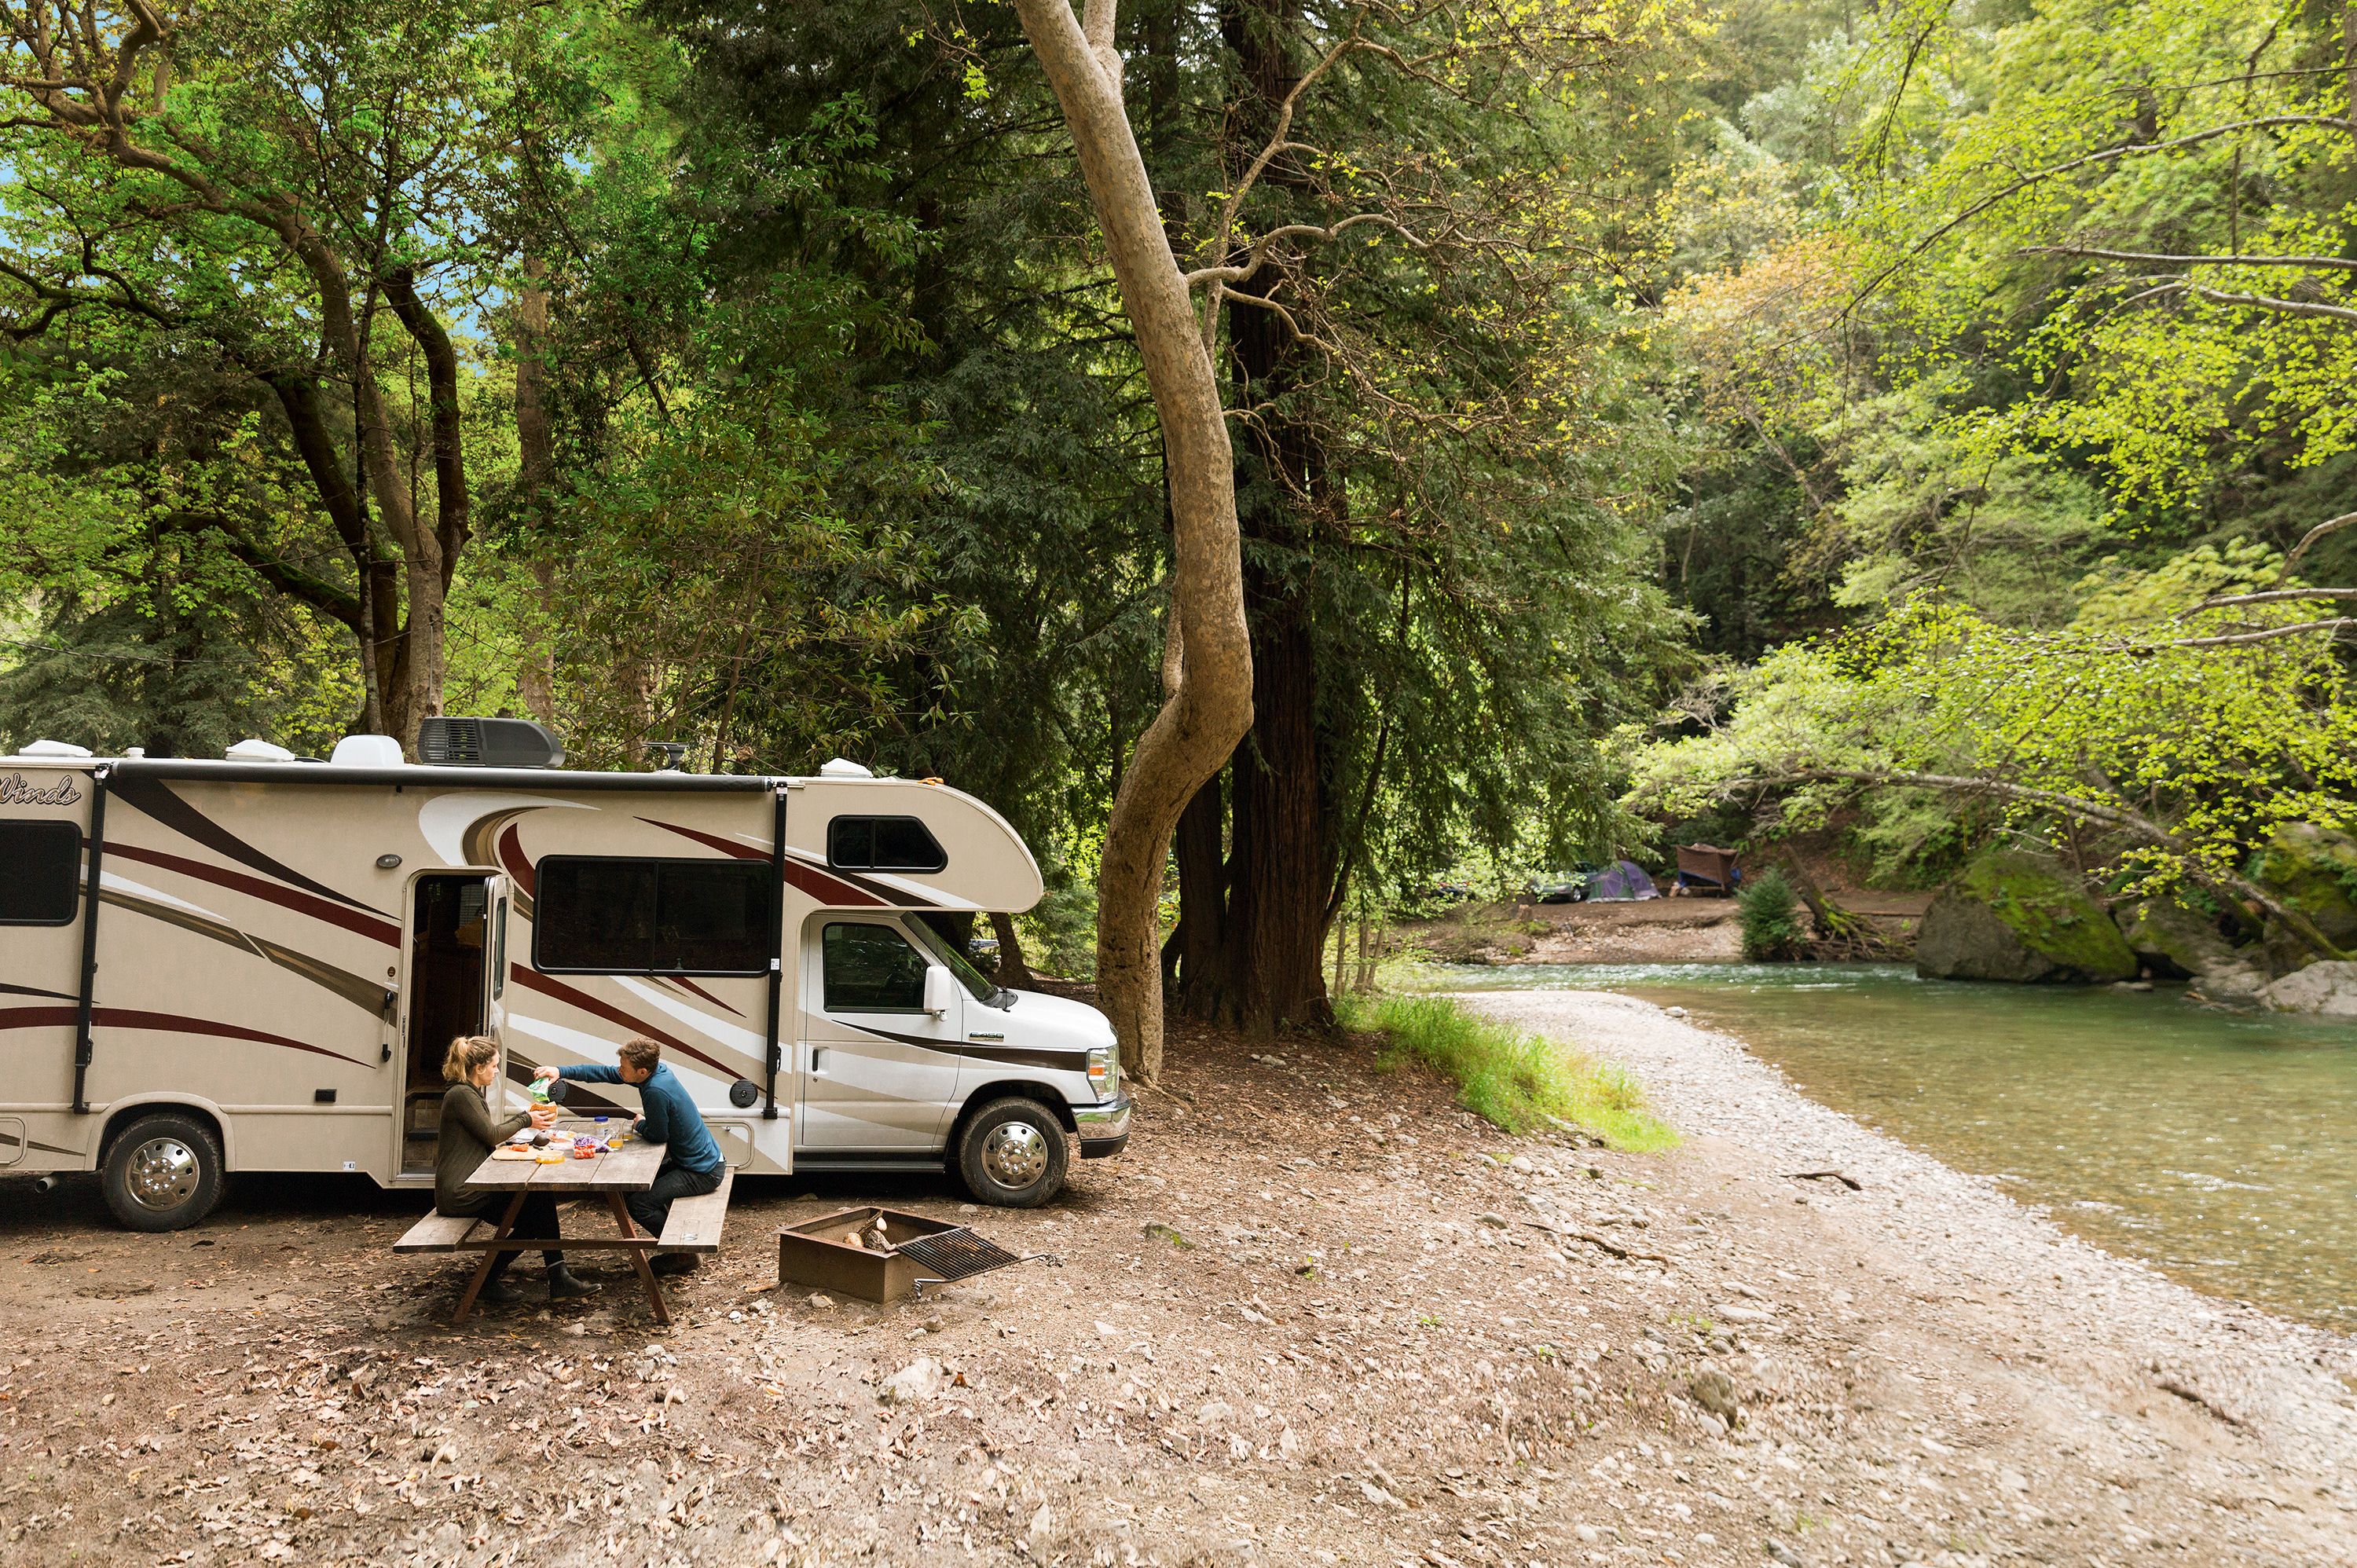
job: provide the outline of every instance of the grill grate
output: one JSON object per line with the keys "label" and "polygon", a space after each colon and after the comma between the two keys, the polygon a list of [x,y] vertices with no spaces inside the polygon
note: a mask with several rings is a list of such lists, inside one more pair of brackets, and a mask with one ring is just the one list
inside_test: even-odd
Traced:
{"label": "grill grate", "polygon": [[1027,1260],[974,1233],[969,1227],[957,1227],[939,1232],[917,1237],[897,1243],[895,1251],[909,1258],[937,1278],[931,1283],[950,1283]]}

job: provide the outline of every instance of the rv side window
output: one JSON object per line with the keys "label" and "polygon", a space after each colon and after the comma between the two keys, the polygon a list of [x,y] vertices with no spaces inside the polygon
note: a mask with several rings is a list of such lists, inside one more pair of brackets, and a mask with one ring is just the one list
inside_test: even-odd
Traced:
{"label": "rv side window", "polygon": [[837,923],[825,926],[823,940],[823,1005],[829,1013],[923,1013],[927,961],[899,933],[886,926],[860,923]]}
{"label": "rv side window", "polygon": [[537,865],[533,965],[544,972],[766,975],[776,949],[771,925],[775,889],[769,862],[604,857],[547,857]]}
{"label": "rv side window", "polygon": [[828,838],[829,865],[834,869],[936,872],[945,869],[947,856],[924,822],[911,817],[837,816],[830,821]]}
{"label": "rv side window", "polygon": [[8,867],[6,875],[0,875],[0,925],[66,925],[75,920],[78,906],[77,876],[81,840],[81,830],[71,822],[0,822],[0,867]]}

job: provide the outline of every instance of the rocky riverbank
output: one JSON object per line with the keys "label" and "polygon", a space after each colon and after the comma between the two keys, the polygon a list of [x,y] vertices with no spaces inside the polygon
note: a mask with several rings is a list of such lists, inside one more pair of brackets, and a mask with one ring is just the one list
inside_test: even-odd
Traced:
{"label": "rocky riverbank", "polygon": [[1883,1371],[1890,1396],[1803,1463],[1811,1477],[1880,1472],[1879,1509],[1826,1509],[1816,1561],[1878,1562],[1877,1536],[1892,1514],[1946,1525],[1957,1561],[2123,1562],[2150,1549],[2183,1549],[2193,1562],[2357,1563],[2357,1341],[2197,1294],[2084,1242],[2001,1193],[1809,1100],[1734,1040],[1673,1020],[1647,1003],[1598,993],[1489,993],[1465,996],[1467,1004],[1626,1062],[1644,1079],[1661,1111],[1690,1133],[1688,1180],[1714,1173],[1727,1193],[1789,1192],[1787,1223],[1765,1226],[1749,1240],[1756,1255],[1772,1256],[1788,1344]]}
{"label": "rocky riverbank", "polygon": [[[614,1270],[590,1302],[499,1308],[449,1332],[456,1264],[387,1254],[422,1200],[322,1179],[249,1182],[199,1230],[159,1238],[113,1230],[88,1187],[0,1187],[0,1554],[13,1563],[834,1563],[1611,1565],[2123,1564],[2163,1546],[2190,1561],[2298,1566],[2357,1560],[2350,1344],[2190,1294],[2073,1240],[1997,1195],[1803,1100],[1733,1044],[1614,996],[1491,993],[1477,1001],[1635,1067],[1690,1141],[1670,1155],[1620,1155],[1565,1136],[1513,1140],[1462,1113],[1440,1081],[1381,1067],[1370,1041],[1333,1036],[1265,1044],[1180,1026],[1125,1155],[1087,1165],[1049,1209],[966,1215],[941,1180],[740,1183],[723,1252],[673,1286],[677,1322],[658,1330]],[[875,1199],[968,1220],[1017,1252],[1058,1255],[885,1309],[778,1285],[772,1232],[830,1208]]]}

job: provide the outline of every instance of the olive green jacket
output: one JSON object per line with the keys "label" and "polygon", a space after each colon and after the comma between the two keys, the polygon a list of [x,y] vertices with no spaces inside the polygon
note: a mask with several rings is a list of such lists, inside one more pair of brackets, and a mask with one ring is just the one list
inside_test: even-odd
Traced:
{"label": "olive green jacket", "polygon": [[488,1209],[499,1195],[469,1187],[465,1184],[496,1146],[530,1124],[530,1115],[522,1112],[495,1123],[490,1117],[483,1090],[469,1083],[452,1084],[447,1090],[441,1112],[436,1166],[436,1208],[444,1214],[455,1216],[479,1215]]}

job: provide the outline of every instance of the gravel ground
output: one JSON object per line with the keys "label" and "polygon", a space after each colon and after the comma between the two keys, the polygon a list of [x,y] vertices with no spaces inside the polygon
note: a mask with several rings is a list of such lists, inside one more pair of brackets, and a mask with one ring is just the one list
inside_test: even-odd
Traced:
{"label": "gravel ground", "polygon": [[[1443,1084],[1379,1069],[1367,1041],[1318,1037],[1266,1046],[1183,1026],[1126,1155],[1077,1167],[1069,1194],[1044,1211],[966,1213],[942,1181],[740,1183],[723,1253],[673,1291],[677,1323],[659,1331],[616,1272],[589,1304],[495,1308],[457,1332],[441,1326],[459,1283],[454,1262],[387,1254],[423,1201],[329,1180],[252,1179],[199,1230],[156,1238],[111,1230],[92,1191],[0,1182],[0,1556],[6,1563],[946,1563],[1900,1564],[2357,1562],[2347,1343],[2197,1297],[2073,1242],[1996,1194],[1806,1102],[1733,1046],[1619,997],[1492,993],[1478,998],[1637,1067],[1692,1141],[1670,1156],[1614,1155],[1566,1137],[1512,1141],[1456,1111]],[[770,1236],[781,1223],[873,1199],[970,1221],[1014,1250],[1060,1254],[888,1308],[779,1285]],[[1839,1167],[1864,1190],[1789,1174]]]}
{"label": "gravel ground", "polygon": [[1857,1278],[1841,1290],[1795,1289],[1792,1306],[1820,1327],[1868,1329],[1859,1341],[1910,1393],[1896,1409],[1963,1494],[1995,1455],[2014,1454],[2005,1484],[2023,1504],[1990,1541],[2033,1561],[2137,1562],[2175,1548],[2211,1561],[2357,1563],[2357,1340],[2201,1294],[2078,1239],[1983,1178],[1963,1175],[1808,1099],[1734,1038],[1684,1024],[1648,1002],[1597,993],[1512,993],[1461,997],[1496,1015],[1621,1061],[1642,1077],[1657,1106],[1692,1138],[1681,1163],[1717,1166],[1732,1184],[1779,1180],[1781,1172],[1838,1171],[1861,1184],[1856,1192],[1831,1177],[1783,1183],[1814,1191],[1795,1203],[1824,1281],[1840,1280],[1843,1253]]}

